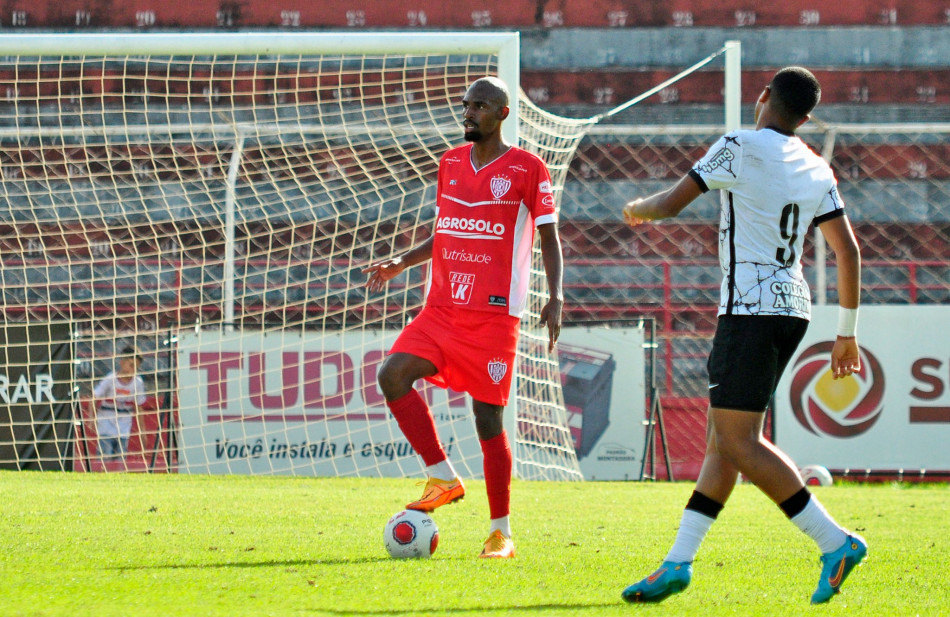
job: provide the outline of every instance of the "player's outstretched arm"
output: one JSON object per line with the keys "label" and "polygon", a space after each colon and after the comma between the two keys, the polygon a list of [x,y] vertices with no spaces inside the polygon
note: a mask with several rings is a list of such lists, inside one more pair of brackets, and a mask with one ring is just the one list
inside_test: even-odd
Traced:
{"label": "player's outstretched arm", "polygon": [[832,374],[834,379],[845,377],[860,370],[860,359],[856,333],[857,310],[860,302],[860,251],[847,216],[840,216],[822,223],[819,227],[825,239],[835,253],[837,266],[837,286],[841,315],[838,334],[831,355]]}
{"label": "player's outstretched arm", "polygon": [[674,186],[668,189],[644,198],[638,198],[626,204],[623,209],[623,216],[626,223],[631,226],[635,226],[646,221],[675,217],[694,200],[702,194],[702,189],[690,175],[685,175]]}
{"label": "player's outstretched arm", "polygon": [[362,269],[362,273],[369,275],[366,284],[371,293],[381,291],[389,280],[395,277],[405,269],[423,262],[431,258],[432,252],[433,237],[431,237],[414,247],[402,255],[374,262]]}
{"label": "player's outstretched arm", "polygon": [[550,298],[541,310],[539,323],[547,326],[549,338],[549,352],[553,350],[559,336],[562,322],[563,296],[562,280],[563,276],[563,262],[562,251],[556,224],[552,223],[538,226],[539,241],[549,289]]}

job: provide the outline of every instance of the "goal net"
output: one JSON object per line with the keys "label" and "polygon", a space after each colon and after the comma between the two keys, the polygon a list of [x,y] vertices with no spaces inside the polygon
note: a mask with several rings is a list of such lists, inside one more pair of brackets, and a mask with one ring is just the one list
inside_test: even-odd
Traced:
{"label": "goal net", "polygon": [[[391,282],[385,293],[368,294],[360,268],[428,238],[434,217],[434,185],[440,155],[459,141],[458,102],[467,85],[482,75],[499,75],[518,93],[518,34],[249,34],[9,35],[0,40],[0,244],[5,375],[0,376],[0,467],[17,468],[335,475],[419,475],[422,467],[388,414],[374,376],[388,348],[422,304],[426,267],[413,268]],[[562,400],[557,362],[545,349],[546,334],[534,325],[547,292],[540,261],[536,259],[532,299],[523,326],[514,400],[506,414],[520,478],[577,479],[580,475]],[[586,123],[551,123],[542,111],[522,102],[504,131],[550,163],[559,197],[569,161]],[[481,457],[467,397],[420,384],[452,460],[468,478],[481,476]],[[93,390],[135,349],[146,391],[130,425],[108,399],[93,401]],[[125,456],[107,456],[103,439],[128,437]],[[118,388],[134,383],[121,374]]]}

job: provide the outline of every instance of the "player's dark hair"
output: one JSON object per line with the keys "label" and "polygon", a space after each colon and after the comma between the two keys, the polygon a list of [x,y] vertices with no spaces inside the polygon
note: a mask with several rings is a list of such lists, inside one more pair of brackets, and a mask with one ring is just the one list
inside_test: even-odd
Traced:
{"label": "player's dark hair", "polygon": [[133,346],[129,345],[124,347],[120,352],[120,356],[132,358],[138,361],[142,361],[142,356],[138,352]]}
{"label": "player's dark hair", "polygon": [[796,124],[809,115],[818,103],[821,96],[821,87],[816,77],[807,69],[796,66],[791,66],[778,71],[773,77],[770,83],[770,103],[775,111],[792,123]]}

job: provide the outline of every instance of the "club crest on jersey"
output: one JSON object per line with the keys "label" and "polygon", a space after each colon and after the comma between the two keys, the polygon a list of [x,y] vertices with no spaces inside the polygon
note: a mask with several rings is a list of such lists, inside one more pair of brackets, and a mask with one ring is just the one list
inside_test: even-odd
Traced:
{"label": "club crest on jersey", "polygon": [[512,183],[510,179],[504,176],[499,175],[492,178],[490,182],[490,189],[495,199],[499,199],[503,196],[510,190]]}
{"label": "club crest on jersey", "polygon": [[466,273],[450,272],[451,297],[454,304],[468,304],[471,297],[472,288],[474,283],[475,275]]}
{"label": "club crest on jersey", "polygon": [[499,358],[495,358],[488,362],[487,367],[488,373],[494,384],[499,384],[506,374],[508,369],[507,363],[503,360]]}

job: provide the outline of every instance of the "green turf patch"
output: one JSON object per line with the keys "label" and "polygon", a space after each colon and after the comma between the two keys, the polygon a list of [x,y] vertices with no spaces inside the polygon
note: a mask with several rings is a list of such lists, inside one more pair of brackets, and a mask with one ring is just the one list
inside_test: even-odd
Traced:
{"label": "green turf patch", "polygon": [[431,560],[392,560],[383,548],[382,531],[388,517],[420,493],[414,480],[122,475],[0,472],[0,615],[114,615],[344,615],[367,616],[422,615],[683,615],[796,615],[813,612],[825,615],[947,615],[950,584],[949,486],[839,485],[814,491],[839,523],[861,533],[869,542],[869,560],[851,575],[841,594],[824,607],[811,607],[808,602],[819,573],[817,548],[754,486],[739,485],[696,559],[692,586],[657,606],[628,606],[619,598],[622,588],[654,570],[671,543],[692,484],[514,482],[511,520],[519,557],[501,562],[476,559],[488,531],[488,511],[483,482],[469,481],[467,499],[433,514],[441,532],[438,550]]}

